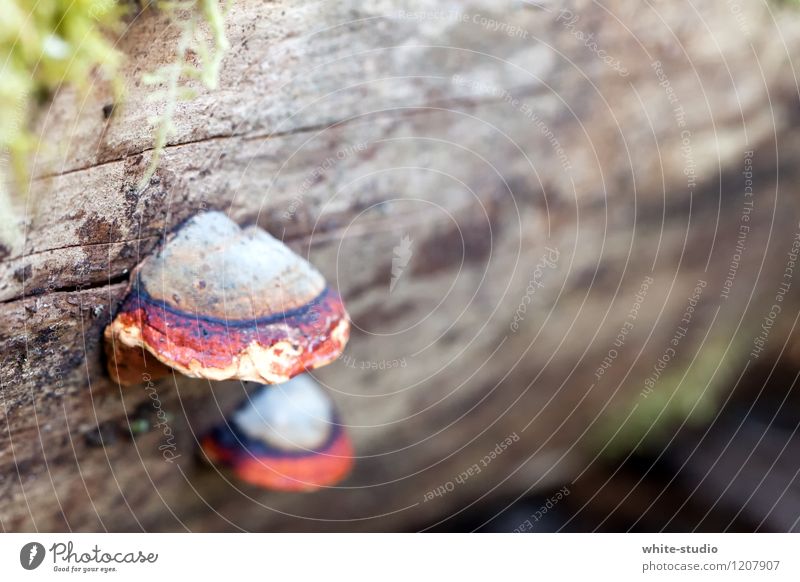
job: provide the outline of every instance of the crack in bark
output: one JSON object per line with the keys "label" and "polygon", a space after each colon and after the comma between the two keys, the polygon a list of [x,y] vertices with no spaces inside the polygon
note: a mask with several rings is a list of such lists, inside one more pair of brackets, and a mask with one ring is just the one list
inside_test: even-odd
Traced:
{"label": "crack in bark", "polygon": [[108,242],[80,243],[72,244],[44,249],[7,258],[0,260],[0,266],[6,265],[17,261],[51,252],[76,248],[88,248],[106,245],[106,246],[117,245],[121,245],[133,243],[138,243],[153,239],[158,239],[161,235],[152,235],[144,237]]}
{"label": "crack in bark", "polygon": [[[380,118],[390,119],[430,113],[430,111],[457,105],[461,105],[471,108],[501,103],[505,100],[502,96],[483,99],[460,97],[435,101],[428,104],[413,105],[381,110],[367,114],[360,114],[330,122],[297,127],[282,131],[263,133],[236,132],[212,135],[168,144],[164,147],[164,151],[209,142],[233,139],[242,139],[248,141],[277,139],[346,125],[369,115],[375,115]],[[154,147],[144,147],[128,151],[124,155],[108,160],[102,160],[90,165],[73,168],[60,172],[37,175],[31,182],[38,182],[54,179],[124,161],[130,157],[152,152]],[[521,97],[531,97],[542,91],[541,87],[530,85],[523,85],[508,92]]]}
{"label": "crack in bark", "polygon": [[5,305],[9,305],[27,300],[36,297],[51,297],[60,294],[81,293],[106,289],[110,290],[117,285],[127,284],[129,273],[115,276],[102,281],[97,281],[83,285],[67,285],[45,289],[38,293],[33,292],[4,300],[0,300],[0,306]]}

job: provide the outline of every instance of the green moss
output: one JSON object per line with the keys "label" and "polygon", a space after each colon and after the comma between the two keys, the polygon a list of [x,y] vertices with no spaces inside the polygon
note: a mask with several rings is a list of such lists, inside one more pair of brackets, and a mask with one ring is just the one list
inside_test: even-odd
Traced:
{"label": "green moss", "polygon": [[[122,84],[117,72],[124,57],[113,46],[113,33],[122,27],[126,6],[119,0],[0,0],[0,90],[0,149],[5,163],[0,169],[0,184],[15,176],[18,192],[26,191],[28,155],[37,147],[38,139],[30,132],[30,121],[35,109],[63,84],[87,90],[98,77],[111,83],[118,101],[122,96]],[[228,47],[223,28],[224,11],[220,0],[193,0],[186,2],[157,2],[158,8],[169,12],[173,24],[181,30],[175,62],[149,76],[148,81],[162,88],[154,90],[156,97],[165,99],[165,113],[155,121],[155,152],[144,182],[151,176],[172,129],[172,115],[176,101],[192,94],[184,88],[186,80],[195,78],[211,89],[216,86],[221,61]],[[9,192],[0,187],[0,245],[13,246],[18,235]],[[189,51],[198,56],[196,65],[187,62]],[[210,30],[211,43],[206,40],[206,25]]]}
{"label": "green moss", "polygon": [[0,0],[0,58],[2,62],[0,90],[0,147],[10,155],[12,165],[18,176],[24,176],[24,161],[26,155],[37,143],[28,130],[30,114],[39,96],[52,94],[62,83],[84,88],[93,74],[99,73],[109,79],[114,79],[122,57],[114,48],[107,34],[118,25],[122,17],[122,9],[112,0]]}
{"label": "green moss", "polygon": [[[121,58],[106,35],[120,22],[123,13],[115,0],[0,0],[0,130],[0,148],[3,158],[0,180],[5,182],[12,174],[20,185],[26,182],[26,156],[38,143],[29,130],[30,117],[34,108],[43,95],[49,95],[64,83],[83,88],[94,73],[114,80]],[[12,247],[18,235],[9,193],[4,189],[0,194],[0,242]]]}
{"label": "green moss", "polygon": [[[160,3],[159,7],[170,12],[173,22],[181,29],[174,62],[144,77],[144,81],[157,88],[151,95],[151,99],[164,101],[163,114],[154,120],[155,131],[154,148],[149,166],[139,183],[140,190],[146,186],[156,169],[162,152],[174,130],[173,121],[175,106],[179,100],[192,98],[196,92],[188,85],[194,80],[199,80],[207,89],[216,89],[222,59],[230,46],[224,32],[224,17],[229,5],[226,1],[224,5],[218,0],[196,0],[186,3]],[[210,28],[211,43],[206,40],[205,25]],[[190,60],[190,54],[195,56]]]}
{"label": "green moss", "polygon": [[730,372],[741,351],[734,342],[725,356],[726,341],[711,341],[702,347],[692,363],[676,361],[672,362],[650,391],[642,385],[629,405],[608,413],[599,425],[592,440],[602,448],[604,453],[612,457],[629,452],[663,444],[684,421],[689,425],[698,425],[709,421],[716,412],[720,393],[731,381]]}

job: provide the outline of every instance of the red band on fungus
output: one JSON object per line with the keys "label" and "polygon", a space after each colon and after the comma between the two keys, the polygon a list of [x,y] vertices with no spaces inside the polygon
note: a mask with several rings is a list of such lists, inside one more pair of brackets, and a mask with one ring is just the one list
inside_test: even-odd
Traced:
{"label": "red band on fungus", "polygon": [[345,430],[336,430],[333,438],[324,449],[311,453],[296,455],[282,455],[272,451],[251,450],[244,448],[227,448],[211,435],[204,437],[201,444],[204,451],[211,461],[230,468],[239,479],[252,485],[272,490],[287,491],[309,491],[340,482],[352,469],[354,451],[350,440]]}
{"label": "red band on fungus", "polygon": [[144,291],[131,293],[122,306],[117,316],[118,325],[127,328],[138,329],[144,346],[162,362],[189,375],[217,379],[232,378],[275,383],[284,381],[304,371],[328,364],[338,357],[347,341],[348,329],[342,329],[342,322],[346,322],[346,313],[338,294],[327,288],[317,299],[302,307],[261,319],[247,321],[221,320],[178,311],[154,300]]}
{"label": "red band on fungus", "polygon": [[195,216],[170,237],[160,251],[144,260],[133,273],[131,288],[116,317],[105,332],[110,375],[120,383],[130,384],[165,375],[171,368],[187,376],[215,380],[236,379],[270,384],[283,382],[304,371],[328,364],[340,355],[349,337],[349,321],[339,295],[327,287],[321,273],[282,243],[257,227],[241,228],[221,213],[213,212]]}

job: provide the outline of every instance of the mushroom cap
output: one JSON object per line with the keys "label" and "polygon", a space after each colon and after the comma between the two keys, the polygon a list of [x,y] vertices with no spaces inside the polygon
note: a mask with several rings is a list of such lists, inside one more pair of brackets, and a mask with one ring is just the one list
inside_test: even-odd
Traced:
{"label": "mushroom cap", "polygon": [[188,376],[215,380],[236,379],[266,383],[284,382],[303,371],[330,363],[340,355],[349,337],[348,317],[338,294],[327,287],[323,276],[312,266],[279,241],[257,227],[243,229],[218,211],[195,216],[172,236],[158,253],[144,260],[132,274],[130,290],[116,317],[106,330],[110,375],[123,383],[141,382],[141,350],[146,350],[164,365]]}
{"label": "mushroom cap", "polygon": [[308,491],[335,484],[348,474],[353,464],[353,449],[347,433],[338,422],[338,416],[334,404],[326,392],[309,375],[301,375],[286,383],[275,386],[263,386],[242,404],[226,423],[215,428],[201,440],[202,448],[210,460],[231,469],[238,478],[253,485],[273,490],[290,491]]}

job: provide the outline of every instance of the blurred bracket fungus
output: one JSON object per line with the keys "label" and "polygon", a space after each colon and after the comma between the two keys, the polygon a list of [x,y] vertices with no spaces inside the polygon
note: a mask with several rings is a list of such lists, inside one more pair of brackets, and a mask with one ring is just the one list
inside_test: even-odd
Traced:
{"label": "blurred bracket fungus", "polygon": [[260,386],[254,394],[244,401],[225,423],[215,428],[201,440],[201,446],[208,460],[231,470],[237,478],[249,484],[271,490],[286,491],[311,491],[338,483],[350,473],[353,463],[353,448],[346,431],[339,422],[339,417],[332,399],[310,375],[303,374],[283,384],[272,386]]}
{"label": "blurred bracket fungus", "polygon": [[285,382],[301,372],[326,365],[338,358],[347,342],[350,328],[348,316],[338,294],[327,287],[324,277],[312,266],[279,241],[257,227],[241,228],[219,211],[196,215],[169,238],[159,252],[143,261],[132,273],[128,293],[115,318],[104,330],[109,371],[113,379],[124,385],[141,383],[145,377],[154,379],[165,376],[173,369],[189,377],[216,380],[235,379],[270,384]]}

